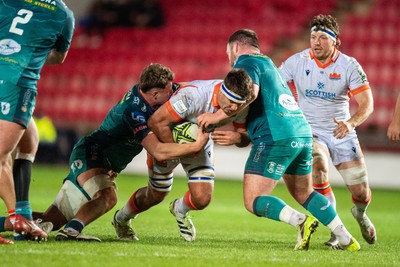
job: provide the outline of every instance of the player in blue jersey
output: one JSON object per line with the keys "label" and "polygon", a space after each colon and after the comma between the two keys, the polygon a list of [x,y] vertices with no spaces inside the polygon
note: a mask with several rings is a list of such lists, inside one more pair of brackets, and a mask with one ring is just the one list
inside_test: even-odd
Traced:
{"label": "player in blue jersey", "polygon": [[[62,63],[66,57],[71,41],[74,28],[74,21],[73,14],[61,0],[45,1],[34,0],[30,1],[0,0],[0,15],[2,19],[0,25],[0,100],[1,104],[0,121],[0,179],[9,181],[2,181],[2,187],[7,184],[8,188],[0,189],[0,194],[5,202],[11,216],[13,213],[14,207],[9,204],[15,201],[15,196],[10,193],[15,191],[10,180],[12,178],[11,165],[7,162],[11,162],[11,153],[16,147],[30,123],[35,104],[37,91],[36,84],[43,65],[53,65]],[[48,236],[36,226],[32,220],[31,208],[28,200],[29,176],[27,178],[21,182],[18,178],[16,182],[17,195],[23,195],[15,205],[15,218],[14,227],[16,232],[23,233],[28,238],[38,240],[45,240]],[[20,168],[30,169],[29,164],[19,164],[21,160],[33,161],[31,156],[19,153],[16,160],[17,166],[24,165]]]}
{"label": "player in blue jersey", "polygon": [[[259,43],[257,35],[253,30],[244,29],[237,31],[229,37],[227,48],[227,53],[231,67],[245,69],[252,79],[254,92],[257,98],[250,104],[246,123],[248,136],[252,143],[252,147],[244,170],[244,203],[247,210],[255,215],[287,223],[298,228],[298,240],[294,250],[308,250],[311,236],[315,232],[319,222],[312,216],[308,216],[295,210],[278,197],[272,196],[273,189],[282,176],[290,193],[294,199],[331,230],[339,240],[338,249],[354,251],[359,250],[360,246],[354,237],[347,231],[338,215],[327,199],[313,190],[311,173],[312,163],[312,140],[311,129],[280,73],[270,58],[260,53]],[[220,113],[213,117],[209,114],[202,115],[198,120],[203,127],[223,119],[224,114]],[[223,132],[214,132],[218,138],[223,138]]]}

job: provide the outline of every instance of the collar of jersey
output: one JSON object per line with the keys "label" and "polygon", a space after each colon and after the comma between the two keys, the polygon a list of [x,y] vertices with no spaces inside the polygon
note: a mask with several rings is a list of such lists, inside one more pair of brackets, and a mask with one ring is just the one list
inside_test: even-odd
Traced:
{"label": "collar of jersey", "polygon": [[218,83],[214,86],[214,89],[212,99],[212,105],[218,109],[220,109],[220,106],[218,104],[218,95],[222,82]]}
{"label": "collar of jersey", "polygon": [[329,66],[338,59],[339,55],[340,55],[340,51],[335,48],[334,47],[334,52],[333,52],[331,57],[329,61],[327,63],[323,64],[320,63],[315,57],[311,48],[309,49],[310,57],[310,58],[314,60],[320,69],[321,68],[325,68]]}

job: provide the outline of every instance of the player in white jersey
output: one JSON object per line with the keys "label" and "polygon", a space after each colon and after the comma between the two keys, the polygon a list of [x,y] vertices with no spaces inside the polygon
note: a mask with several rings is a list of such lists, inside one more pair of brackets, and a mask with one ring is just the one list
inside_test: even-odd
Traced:
{"label": "player in white jersey", "polygon": [[[369,186],[366,166],[356,133],[355,128],[364,122],[373,111],[373,98],[367,77],[359,63],[354,58],[341,53],[338,49],[340,45],[339,34],[339,27],[335,18],[329,15],[319,15],[313,18],[311,25],[310,49],[307,49],[288,58],[280,67],[281,72],[288,83],[292,85],[298,96],[299,105],[312,128],[314,139],[313,158],[313,178],[314,188],[329,199],[334,207],[336,207],[336,200],[328,180],[328,166],[329,156],[351,193],[354,207],[350,210],[360,226],[363,237],[370,244],[376,243],[376,232],[372,223],[365,213],[371,200],[371,191]],[[358,107],[354,114],[350,114],[349,107],[350,96],[356,100]],[[332,247],[336,244],[336,240],[333,235],[325,244]]]}
{"label": "player in white jersey", "polygon": [[[230,72],[224,80],[207,80],[182,83],[180,87],[170,99],[154,113],[148,123],[153,132],[164,142],[173,142],[170,124],[185,121],[197,123],[197,116],[206,112],[214,113],[221,109],[229,116],[241,109],[251,96],[251,79],[244,70],[236,69]],[[190,242],[195,240],[196,230],[189,216],[189,210],[201,210],[207,207],[211,201],[213,193],[214,179],[213,140],[210,138],[208,143],[203,150],[192,157],[186,157],[174,162],[158,162],[150,160],[150,174],[152,181],[149,186],[158,188],[159,192],[163,187],[166,194],[171,190],[172,182],[172,171],[178,164],[182,164],[188,178],[188,185],[189,189],[182,197],[171,202],[170,211],[175,217],[179,227],[180,235],[183,239]],[[123,209],[117,212],[114,217],[114,224],[119,239],[125,239],[124,236],[129,236],[130,229],[126,228],[126,234],[121,230],[123,226],[129,224],[129,220],[136,217],[139,213],[150,207],[144,203],[141,203],[135,192]],[[237,115],[230,117],[220,125],[233,121],[236,128],[240,131],[245,132],[244,124],[246,120],[246,110]]]}

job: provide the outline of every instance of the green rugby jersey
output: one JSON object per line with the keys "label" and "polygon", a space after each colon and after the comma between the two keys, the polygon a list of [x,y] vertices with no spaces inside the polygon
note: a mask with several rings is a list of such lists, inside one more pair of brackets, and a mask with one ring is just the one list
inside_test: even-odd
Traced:
{"label": "green rugby jersey", "polygon": [[40,72],[51,49],[55,49],[60,52],[64,52],[69,49],[74,29],[74,19],[72,11],[60,0],[0,0],[0,81],[3,80],[21,87],[32,88],[36,88],[37,81],[40,77]]}
{"label": "green rugby jersey", "polygon": [[[133,158],[141,152],[143,148],[141,144],[142,140],[146,137],[150,130],[147,125],[147,119],[154,113],[155,109],[149,105],[141,95],[136,84],[131,90],[127,92],[120,102],[113,107],[106,116],[98,130],[80,140],[78,144],[84,142],[86,149],[86,157],[92,159],[96,158],[101,159],[104,168],[119,172],[126,168],[127,164],[131,162]],[[74,158],[69,160],[73,162]],[[92,166],[88,166],[90,169]]]}
{"label": "green rugby jersey", "polygon": [[234,68],[241,68],[246,70],[253,82],[259,86],[259,94],[256,100],[251,103],[249,113],[247,119],[247,129],[250,139],[254,140],[261,137],[275,141],[295,137],[312,137],[311,129],[302,112],[296,102],[289,88],[286,83],[282,78],[280,73],[270,58],[261,54],[240,55],[234,64]]}

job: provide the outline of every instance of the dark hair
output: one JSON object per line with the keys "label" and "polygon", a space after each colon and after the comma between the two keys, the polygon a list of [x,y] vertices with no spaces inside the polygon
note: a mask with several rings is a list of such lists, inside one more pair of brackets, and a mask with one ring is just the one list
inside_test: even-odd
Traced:
{"label": "dark hair", "polygon": [[259,42],[257,34],[255,31],[248,29],[241,29],[232,34],[228,40],[228,44],[230,44],[236,41],[240,43],[238,44],[251,46],[256,48],[259,49]]}
{"label": "dark hair", "polygon": [[224,83],[227,88],[234,93],[247,100],[251,98],[252,92],[252,80],[245,70],[243,69],[235,68],[230,71],[226,76],[224,80]]}
{"label": "dark hair", "polygon": [[318,29],[319,27],[323,27],[327,28],[332,31],[336,36],[336,47],[339,47],[341,43],[341,42],[339,39],[340,32],[339,30],[339,26],[336,18],[330,15],[326,15],[320,14],[316,16],[312,19],[311,26],[312,29],[315,25]]}
{"label": "dark hair", "polygon": [[140,76],[139,86],[141,91],[145,93],[152,89],[153,88],[165,88],[168,83],[173,81],[174,77],[174,74],[171,69],[168,68],[161,64],[155,63],[153,63],[144,68]]}

